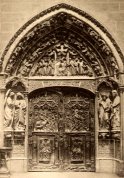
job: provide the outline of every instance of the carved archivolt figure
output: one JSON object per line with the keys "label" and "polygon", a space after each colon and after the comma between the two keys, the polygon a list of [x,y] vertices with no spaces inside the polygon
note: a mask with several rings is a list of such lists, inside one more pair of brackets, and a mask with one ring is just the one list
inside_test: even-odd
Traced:
{"label": "carved archivolt figure", "polygon": [[4,112],[4,127],[10,129],[11,131],[12,127],[12,123],[14,114],[13,110],[14,112],[14,108],[15,96],[14,92],[10,91],[12,90],[7,90],[9,91],[7,92],[5,97]]}
{"label": "carved archivolt figure", "polygon": [[112,90],[112,95],[113,99],[111,113],[111,121],[112,129],[116,129],[114,130],[119,129],[120,129],[120,98],[118,94],[117,90]]}
{"label": "carved archivolt figure", "polygon": [[4,116],[4,125],[5,129],[12,129],[19,130],[17,129],[21,130],[24,129],[25,122],[26,106],[26,102],[23,94],[19,93],[19,92],[16,94],[10,90],[8,90],[8,91],[5,98],[4,113],[5,111]]}
{"label": "carved archivolt figure", "polygon": [[106,93],[102,94],[101,95],[101,99],[99,103],[99,125],[101,129],[108,129],[109,127],[110,116],[111,106],[111,101],[109,97],[108,97]]}

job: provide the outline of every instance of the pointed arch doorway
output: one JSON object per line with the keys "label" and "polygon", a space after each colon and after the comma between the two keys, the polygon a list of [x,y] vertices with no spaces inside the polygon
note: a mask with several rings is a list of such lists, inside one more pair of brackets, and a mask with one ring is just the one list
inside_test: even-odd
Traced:
{"label": "pointed arch doorway", "polygon": [[[16,77],[11,86],[14,86],[14,92],[21,92],[25,98],[25,100],[29,106],[29,114],[27,108],[24,120],[26,120],[25,130],[19,131],[22,142],[22,149],[20,150],[18,160],[14,155],[18,150],[14,153],[10,159],[10,171],[15,172],[15,163],[21,165],[18,171],[27,171],[27,161],[28,163],[28,171],[95,171],[95,161],[96,163],[96,172],[123,172],[123,149],[120,145],[124,145],[123,140],[123,127],[119,125],[117,130],[112,130],[111,126],[103,129],[99,129],[98,103],[103,91],[111,101],[112,98],[110,94],[113,89],[118,91],[117,95],[121,97],[119,122],[123,123],[124,114],[123,111],[124,83],[123,79],[124,73],[124,65],[123,56],[118,46],[106,29],[93,18],[86,13],[69,5],[63,4],[59,4],[37,15],[29,21],[17,32],[8,45],[5,50],[2,57],[3,62],[0,76],[3,82],[1,88],[5,90],[4,95],[11,87],[5,87],[5,83],[9,82],[12,78]],[[22,81],[25,85],[24,91],[17,87],[18,81]],[[108,84],[101,90],[100,87],[104,82]],[[94,114],[94,99],[95,101],[95,117]],[[12,129],[12,136],[16,132]],[[29,104],[26,97],[29,96]],[[18,143],[15,148],[20,147]],[[90,122],[86,123],[88,118]],[[18,135],[16,134],[15,141]],[[116,82],[118,87],[114,83]],[[94,152],[94,146],[96,151]],[[119,167],[122,167],[121,171]]]}
{"label": "pointed arch doorway", "polygon": [[95,149],[94,118],[94,95],[86,90],[81,89],[77,88],[65,87],[54,87],[50,88],[40,89],[33,92],[29,95],[29,125],[28,129],[29,133],[28,137],[29,139],[29,158],[28,167],[29,171],[95,171]]}

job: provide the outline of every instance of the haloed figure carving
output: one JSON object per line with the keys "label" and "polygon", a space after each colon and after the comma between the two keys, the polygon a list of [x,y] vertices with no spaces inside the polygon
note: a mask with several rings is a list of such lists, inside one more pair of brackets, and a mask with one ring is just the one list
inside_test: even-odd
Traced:
{"label": "haloed figure carving", "polygon": [[11,130],[12,129],[16,130],[20,130],[24,129],[25,122],[26,106],[26,102],[23,94],[18,92],[19,93],[14,93],[13,91],[9,90],[8,91],[6,95],[4,109],[4,125],[5,129]]}

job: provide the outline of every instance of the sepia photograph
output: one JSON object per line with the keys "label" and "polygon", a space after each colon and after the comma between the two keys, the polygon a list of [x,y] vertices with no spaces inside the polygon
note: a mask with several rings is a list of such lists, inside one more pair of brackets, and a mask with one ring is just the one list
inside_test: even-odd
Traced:
{"label": "sepia photograph", "polygon": [[0,178],[100,178],[124,178],[124,0],[0,0]]}

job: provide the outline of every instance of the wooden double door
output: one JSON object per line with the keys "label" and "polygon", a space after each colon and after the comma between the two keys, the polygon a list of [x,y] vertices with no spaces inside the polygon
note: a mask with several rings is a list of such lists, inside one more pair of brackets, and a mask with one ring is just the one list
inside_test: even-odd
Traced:
{"label": "wooden double door", "polygon": [[94,96],[90,93],[86,91],[74,88],[48,88],[44,90],[38,90],[32,93],[29,97],[29,132],[28,139],[29,161],[28,165],[29,171],[95,171],[95,152],[94,123]]}

